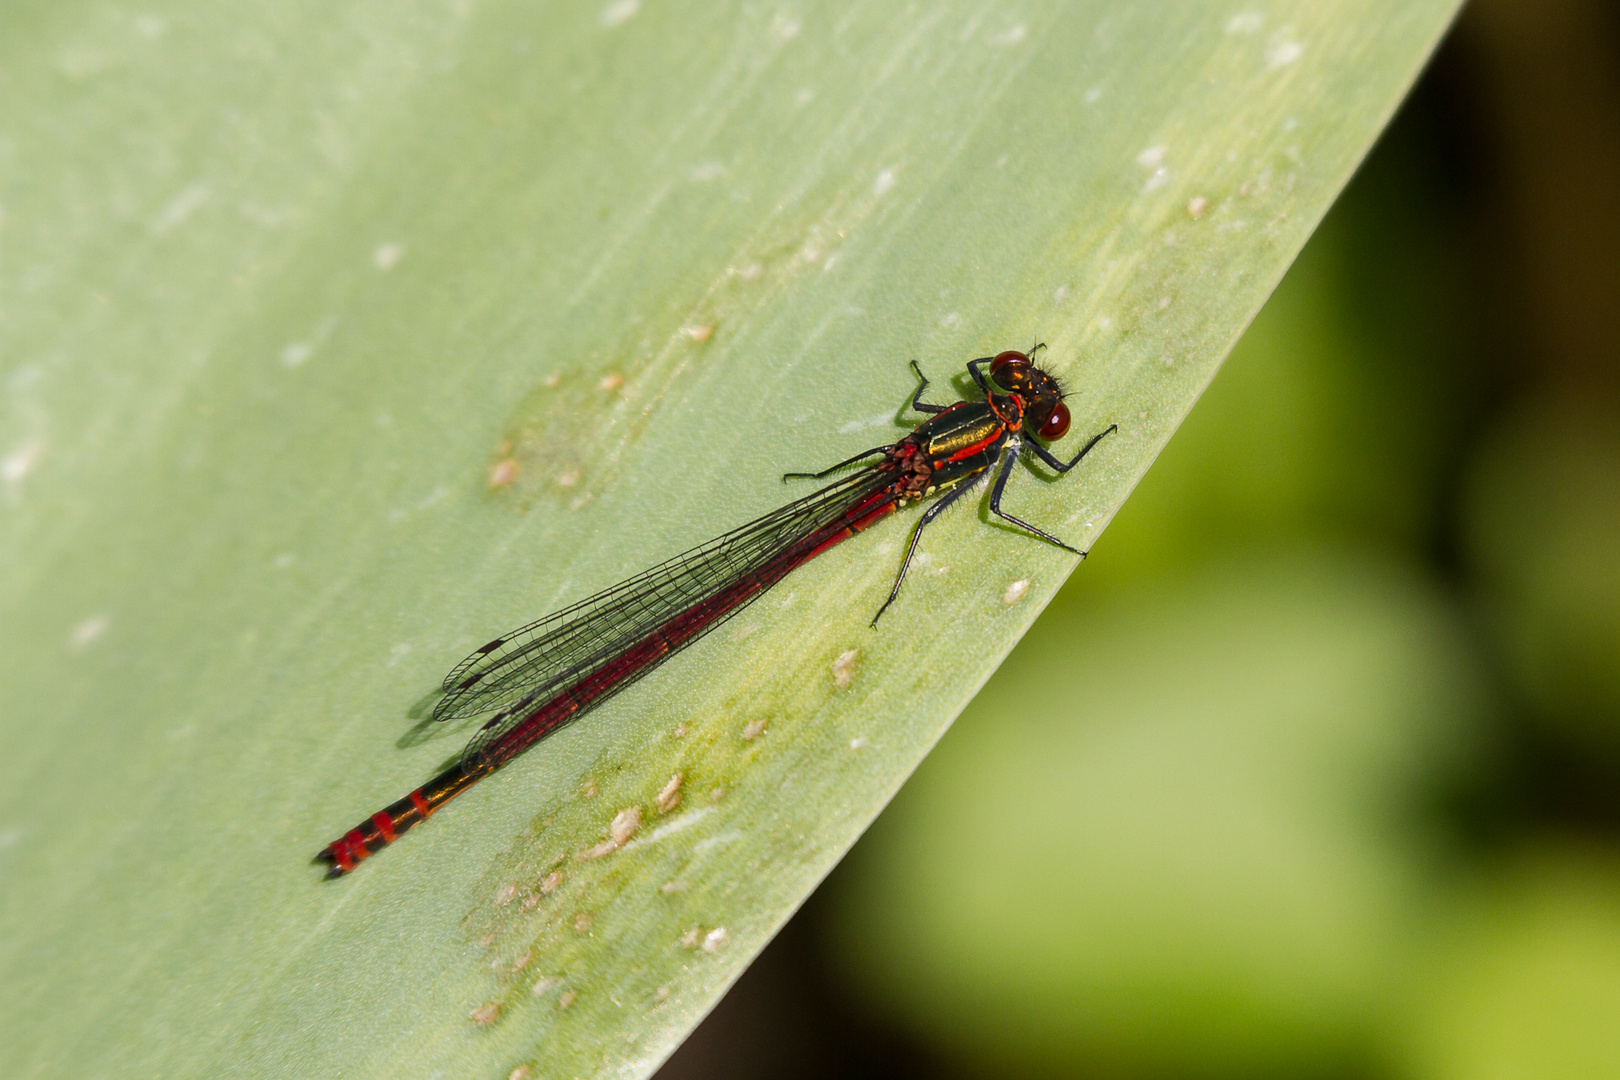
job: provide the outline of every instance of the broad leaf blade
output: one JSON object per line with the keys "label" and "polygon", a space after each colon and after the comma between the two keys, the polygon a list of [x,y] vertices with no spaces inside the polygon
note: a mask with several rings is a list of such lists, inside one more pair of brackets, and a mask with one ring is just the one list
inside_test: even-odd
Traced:
{"label": "broad leaf blade", "polygon": [[346,881],[322,885],[306,861],[326,840],[428,777],[470,733],[419,719],[441,672],[482,641],[763,512],[787,496],[777,478],[895,438],[915,356],[944,396],[965,359],[1042,338],[1071,391],[1077,438],[1120,424],[1077,474],[1056,483],[1018,476],[1007,506],[1078,544],[1089,544],[1178,423],[1383,124],[1455,8],[1452,3],[1276,4],[1233,13],[1195,3],[762,9],[620,3],[566,10],[513,3],[297,5],[218,13],[177,4],[137,17],[83,4],[14,10],[0,45],[0,295],[4,477],[0,955],[6,1075],[434,1075],[643,1075],[668,1053],[874,816],[1074,567],[1071,558],[965,511],[941,520],[879,633],[865,625],[888,589],[910,518],[891,522],[822,558],[678,661],[489,781]]}

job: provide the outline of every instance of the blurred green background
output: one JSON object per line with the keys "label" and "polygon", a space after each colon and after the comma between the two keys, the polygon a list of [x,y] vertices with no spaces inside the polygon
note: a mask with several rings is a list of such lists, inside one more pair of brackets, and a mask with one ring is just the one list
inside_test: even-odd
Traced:
{"label": "blurred green background", "polygon": [[1059,1076],[1117,1078],[1296,1077],[1439,1080],[1620,1077],[1620,198],[1620,10],[1596,0],[1479,0],[1468,8],[1400,116],[1091,558],[860,845],[661,1073],[662,1077]]}

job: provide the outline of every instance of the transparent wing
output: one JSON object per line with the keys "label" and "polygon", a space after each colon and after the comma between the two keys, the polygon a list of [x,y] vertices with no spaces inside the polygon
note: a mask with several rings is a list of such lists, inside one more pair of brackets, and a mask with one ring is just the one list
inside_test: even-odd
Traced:
{"label": "transparent wing", "polygon": [[858,471],[750,523],[670,559],[582,601],[515,630],[481,647],[452,669],[443,682],[446,693],[433,710],[434,719],[445,720],[499,711],[469,746],[468,753],[520,720],[523,709],[547,699],[550,693],[583,678],[669,622],[784,551],[888,483],[891,470],[881,465]]}

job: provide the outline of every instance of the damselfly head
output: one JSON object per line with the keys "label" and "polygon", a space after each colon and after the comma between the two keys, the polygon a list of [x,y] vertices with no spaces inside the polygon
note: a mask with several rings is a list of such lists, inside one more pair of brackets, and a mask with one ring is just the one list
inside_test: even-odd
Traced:
{"label": "damselfly head", "polygon": [[991,362],[991,376],[1000,387],[1022,399],[1025,406],[1025,422],[1030,431],[1045,441],[1054,441],[1068,432],[1071,419],[1068,408],[1063,402],[1063,390],[1055,378],[1034,364],[1028,354],[1016,351],[1006,351],[997,355]]}

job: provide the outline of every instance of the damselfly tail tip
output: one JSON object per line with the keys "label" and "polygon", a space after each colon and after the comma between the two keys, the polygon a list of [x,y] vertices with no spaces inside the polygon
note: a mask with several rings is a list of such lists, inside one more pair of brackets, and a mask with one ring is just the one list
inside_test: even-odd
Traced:
{"label": "damselfly tail tip", "polygon": [[337,846],[345,842],[341,840],[328,845],[311,860],[314,865],[326,865],[325,880],[332,880],[346,875],[352,867],[352,863],[347,867],[343,865],[344,860],[340,857]]}

